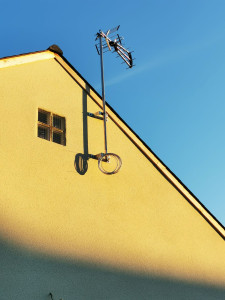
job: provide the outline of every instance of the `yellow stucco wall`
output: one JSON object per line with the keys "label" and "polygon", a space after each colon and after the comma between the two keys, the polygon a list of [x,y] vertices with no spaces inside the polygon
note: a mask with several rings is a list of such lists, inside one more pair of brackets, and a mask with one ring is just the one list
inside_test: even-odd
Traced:
{"label": "yellow stucco wall", "polygon": [[[86,92],[59,63],[65,64],[47,51],[48,56],[32,61],[25,60],[17,64],[13,64],[0,68],[0,106],[1,116],[0,139],[0,233],[5,238],[35,250],[54,255],[58,255],[135,271],[202,282],[225,285],[225,244],[223,239],[171,184],[140,151],[122,131],[111,118],[107,123],[109,151],[120,155],[124,164],[119,173],[111,176],[106,176],[99,171],[96,160],[89,159],[87,173],[82,176],[75,170],[74,163],[76,154],[84,152],[83,123],[83,106],[87,100],[87,111],[95,113],[100,108],[88,94],[94,95],[94,91]],[[37,125],[38,107],[66,117],[66,135],[67,143],[66,147],[37,138]],[[88,154],[96,154],[104,151],[102,121],[88,117]]]}

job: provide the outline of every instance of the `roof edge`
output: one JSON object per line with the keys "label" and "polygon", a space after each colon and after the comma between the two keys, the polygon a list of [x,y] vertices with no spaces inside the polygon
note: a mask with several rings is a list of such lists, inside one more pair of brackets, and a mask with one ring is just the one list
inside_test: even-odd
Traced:
{"label": "roof edge", "polygon": [[26,63],[29,63],[41,60],[50,59],[51,59],[55,57],[55,55],[53,52],[49,51],[38,51],[36,52],[18,55],[16,56],[5,57],[0,59],[0,68],[2,68],[9,67]]}

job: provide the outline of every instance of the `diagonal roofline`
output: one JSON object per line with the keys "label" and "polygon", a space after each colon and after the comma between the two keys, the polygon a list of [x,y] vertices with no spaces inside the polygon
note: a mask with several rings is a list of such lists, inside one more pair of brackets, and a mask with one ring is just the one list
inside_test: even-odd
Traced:
{"label": "diagonal roofline", "polygon": [[[106,102],[108,116],[121,130],[142,153],[154,166],[173,186],[197,211],[219,235],[225,240],[225,227],[217,219],[184,184],[162,161],[153,151],[133,130],[118,114],[110,105]],[[0,68],[8,67],[26,63],[30,63],[36,61],[48,59],[55,59],[68,74],[72,77],[81,88],[85,90],[92,100],[102,109],[102,97],[86,80],[63,55],[60,55],[50,50],[45,50],[41,51],[33,52],[12,56],[0,58]]]}

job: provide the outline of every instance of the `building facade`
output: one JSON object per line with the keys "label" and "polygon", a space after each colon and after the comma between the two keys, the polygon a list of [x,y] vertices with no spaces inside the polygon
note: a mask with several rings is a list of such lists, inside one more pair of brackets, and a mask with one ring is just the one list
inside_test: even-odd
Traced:
{"label": "building facade", "polygon": [[13,299],[19,300],[38,299],[70,300],[75,299],[225,299],[225,229],[196,198],[125,123],[108,104],[107,106],[108,150],[121,156],[123,164],[119,172],[111,177],[104,174],[98,169],[98,161],[91,156],[103,152],[104,146],[103,121],[90,115],[102,110],[102,99],[96,92],[68,62],[64,57],[52,51],[48,50],[0,59],[0,101],[1,115],[0,148],[1,166],[0,195],[1,214],[0,221],[0,300]]}

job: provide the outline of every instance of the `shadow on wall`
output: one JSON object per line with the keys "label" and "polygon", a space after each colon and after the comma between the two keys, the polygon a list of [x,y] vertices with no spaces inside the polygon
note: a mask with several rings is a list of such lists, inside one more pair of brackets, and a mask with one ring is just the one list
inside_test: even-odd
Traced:
{"label": "shadow on wall", "polygon": [[29,300],[33,299],[42,300],[51,300],[50,292],[55,300],[72,300],[77,299],[86,300],[90,299],[103,300],[135,300],[150,299],[157,300],[161,299],[174,300],[184,300],[188,299],[197,300],[214,300],[225,299],[225,289],[213,287],[207,285],[190,283],[171,279],[159,278],[152,276],[138,276],[140,275],[109,269],[105,269],[100,267],[67,260],[59,259],[38,255],[23,249],[8,244],[0,239],[0,299],[3,300],[13,299],[18,300]]}
{"label": "shadow on wall", "polygon": [[76,154],[74,162],[74,165],[76,170],[80,175],[84,175],[87,172],[88,168],[88,161],[89,157],[88,148],[88,134],[87,109],[87,92],[90,92],[90,89],[88,85],[86,85],[86,90],[87,91],[83,90],[82,104],[83,112],[83,149],[84,153],[83,154],[81,153]]}
{"label": "shadow on wall", "polygon": [[83,155],[85,154],[79,153],[77,155],[76,153],[74,164],[76,170],[80,175],[84,175],[87,172],[88,168],[88,160],[87,156]]}

